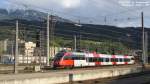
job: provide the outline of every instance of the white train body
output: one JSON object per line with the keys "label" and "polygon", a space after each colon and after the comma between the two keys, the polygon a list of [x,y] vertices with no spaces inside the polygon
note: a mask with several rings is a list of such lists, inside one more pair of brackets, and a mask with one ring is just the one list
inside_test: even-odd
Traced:
{"label": "white train body", "polygon": [[104,54],[90,53],[86,53],[70,52],[61,52],[57,54],[54,59],[52,63],[53,66],[56,67],[80,67],[93,66],[97,66],[112,65],[124,65],[133,64],[135,63],[134,56],[120,55],[112,55]]}

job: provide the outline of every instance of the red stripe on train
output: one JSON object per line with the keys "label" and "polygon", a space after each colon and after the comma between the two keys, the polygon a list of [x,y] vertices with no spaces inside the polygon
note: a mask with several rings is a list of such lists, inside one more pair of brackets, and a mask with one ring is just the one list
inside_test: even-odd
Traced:
{"label": "red stripe on train", "polygon": [[[94,58],[100,58],[100,54],[97,54],[95,51],[93,54]],[[96,67],[97,66],[101,65],[101,62],[95,62]]]}
{"label": "red stripe on train", "polygon": [[[114,65],[118,64],[116,62],[116,60],[113,60],[112,64]],[[115,59],[117,57],[114,55],[112,55],[112,59]]]}
{"label": "red stripe on train", "polygon": [[[125,62],[123,63],[127,65],[128,63],[129,62]],[[126,60],[127,56],[127,55],[125,55],[124,57]]]}

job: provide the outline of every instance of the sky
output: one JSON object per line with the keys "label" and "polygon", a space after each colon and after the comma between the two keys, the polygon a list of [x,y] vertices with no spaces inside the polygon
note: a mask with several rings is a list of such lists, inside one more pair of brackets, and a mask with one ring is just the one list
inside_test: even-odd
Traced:
{"label": "sky", "polygon": [[48,13],[57,15],[67,19],[70,19],[77,22],[80,20],[81,23],[95,24],[106,25],[112,25],[122,27],[132,26],[133,27],[141,26],[141,21],[140,19],[142,10],[144,13],[145,20],[144,18],[146,28],[147,27],[150,27],[149,20],[150,22],[150,10],[149,12],[150,6],[150,0],[0,0],[0,8],[15,9],[34,9],[39,10],[44,12],[48,12]]}

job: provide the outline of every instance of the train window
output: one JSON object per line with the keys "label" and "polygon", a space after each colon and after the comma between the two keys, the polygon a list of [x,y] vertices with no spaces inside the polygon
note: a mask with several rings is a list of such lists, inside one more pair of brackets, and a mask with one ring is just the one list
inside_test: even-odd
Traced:
{"label": "train window", "polygon": [[111,62],[118,62],[118,58],[111,58]]}
{"label": "train window", "polygon": [[88,62],[99,62],[99,58],[94,58],[90,57],[92,58],[88,58]]}
{"label": "train window", "polygon": [[72,56],[72,59],[75,60],[85,60],[85,57],[84,57]]}
{"label": "train window", "polygon": [[111,58],[111,62],[114,62],[114,58]]}
{"label": "train window", "polygon": [[64,56],[64,58],[62,59],[67,60],[71,60],[73,59],[69,56]]}
{"label": "train window", "polygon": [[119,59],[117,58],[115,58],[115,62],[119,62]]}
{"label": "train window", "polygon": [[124,62],[124,59],[122,57],[122,62]]}
{"label": "train window", "polygon": [[54,60],[60,60],[64,55],[64,53],[62,52],[58,53],[57,53],[54,58]]}
{"label": "train window", "polygon": [[76,56],[72,57],[74,61],[75,60],[79,60],[79,57],[74,57]]}
{"label": "train window", "polygon": [[95,61],[96,62],[100,62],[100,58],[95,58],[94,62]]}
{"label": "train window", "polygon": [[119,62],[123,62],[123,59],[121,58],[119,58]]}
{"label": "train window", "polygon": [[80,57],[80,60],[85,60],[85,57]]}
{"label": "train window", "polygon": [[93,62],[98,62],[98,58],[93,58]]}
{"label": "train window", "polygon": [[131,61],[129,60],[131,59],[127,59],[127,62]]}
{"label": "train window", "polygon": [[90,58],[92,57],[86,59],[88,60],[86,61],[91,62],[104,62],[104,58]]}
{"label": "train window", "polygon": [[97,61],[97,58],[92,58],[94,63],[95,62]]}
{"label": "train window", "polygon": [[105,61],[108,62],[109,62],[109,58],[105,58]]}
{"label": "train window", "polygon": [[58,53],[58,55],[57,53],[55,57],[60,57],[64,56],[64,53]]}
{"label": "train window", "polygon": [[85,56],[83,55],[78,55],[74,54],[73,56],[72,54],[72,58],[75,60],[85,60]]}
{"label": "train window", "polygon": [[130,60],[132,59],[128,59],[128,62],[132,61]]}
{"label": "train window", "polygon": [[128,62],[130,62],[130,59],[128,59]]}
{"label": "train window", "polygon": [[131,58],[131,60],[134,60],[134,58]]}
{"label": "train window", "polygon": [[73,60],[79,60],[79,58],[75,55],[73,55],[71,56]]}
{"label": "train window", "polygon": [[94,59],[92,58],[88,58],[89,63],[90,62],[94,62]]}
{"label": "train window", "polygon": [[103,62],[103,58],[98,58],[98,62]]}
{"label": "train window", "polygon": [[130,59],[126,58],[123,60],[126,62],[130,62]]}
{"label": "train window", "polygon": [[80,57],[86,57],[83,55],[77,55]]}
{"label": "train window", "polygon": [[118,62],[121,62],[121,58],[118,58]]}
{"label": "train window", "polygon": [[127,59],[125,57],[124,62],[127,62]]}

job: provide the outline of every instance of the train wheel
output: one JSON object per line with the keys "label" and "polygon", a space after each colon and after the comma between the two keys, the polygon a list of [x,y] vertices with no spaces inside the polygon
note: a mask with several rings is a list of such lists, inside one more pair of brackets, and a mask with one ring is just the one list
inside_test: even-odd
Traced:
{"label": "train wheel", "polygon": [[55,70],[58,68],[55,66],[53,66],[52,69]]}
{"label": "train wheel", "polygon": [[70,68],[71,69],[75,68],[74,67],[73,64]]}
{"label": "train wheel", "polygon": [[65,66],[65,69],[73,69],[73,66]]}

